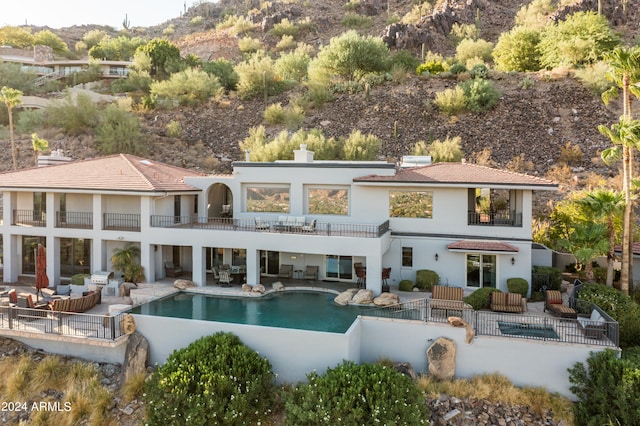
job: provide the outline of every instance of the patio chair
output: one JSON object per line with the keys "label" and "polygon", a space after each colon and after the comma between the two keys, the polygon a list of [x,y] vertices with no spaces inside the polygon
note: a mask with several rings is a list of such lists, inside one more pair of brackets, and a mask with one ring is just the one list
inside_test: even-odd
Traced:
{"label": "patio chair", "polygon": [[319,267],[317,266],[307,266],[304,275],[304,279],[308,279],[314,281],[318,279],[318,273]]}
{"label": "patio chair", "polygon": [[219,276],[218,283],[224,287],[228,287],[231,286],[232,279],[231,275],[230,270],[220,270],[219,272]]}
{"label": "patio chair", "polygon": [[287,264],[282,264],[279,269],[278,278],[292,278],[293,274],[293,265]]}
{"label": "patio chair", "polygon": [[358,288],[365,288],[366,286],[366,268],[362,265],[363,264],[358,262],[353,264],[356,273],[357,281]]}
{"label": "patio chair", "polygon": [[259,217],[255,217],[254,219],[255,223],[255,230],[269,230],[270,228],[270,224]]}
{"label": "patio chair", "polygon": [[173,278],[180,276],[183,272],[183,268],[177,265],[174,265],[173,262],[168,261],[164,263],[165,271],[165,275],[168,277],[175,277]]}
{"label": "patio chair", "polygon": [[307,233],[315,233],[316,223],[316,219],[314,219],[308,224],[304,224],[301,228],[302,232]]}
{"label": "patio chair", "polygon": [[560,291],[556,290],[547,290],[545,293],[545,298],[544,311],[547,311],[553,315],[562,318],[577,318],[577,312],[572,308],[563,304],[562,295]]}

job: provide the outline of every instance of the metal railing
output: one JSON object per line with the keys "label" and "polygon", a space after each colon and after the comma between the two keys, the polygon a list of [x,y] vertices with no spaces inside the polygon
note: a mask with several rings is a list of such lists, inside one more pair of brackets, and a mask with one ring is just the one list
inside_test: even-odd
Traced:
{"label": "metal railing", "polygon": [[61,228],[67,228],[90,229],[93,227],[93,212],[66,212],[56,211],[56,227]]}
{"label": "metal railing", "polygon": [[14,209],[13,212],[13,225],[31,226],[40,227],[46,227],[46,212],[37,210],[22,210]]}
{"label": "metal railing", "polygon": [[75,337],[88,337],[106,340],[115,340],[124,335],[123,326],[124,313],[119,313],[115,315],[102,315],[53,311],[46,309],[23,308],[11,306],[1,306],[0,311],[0,329],[61,335]]}
{"label": "metal railing", "polygon": [[222,217],[169,216],[152,215],[150,219],[150,226],[164,228],[188,228],[258,232],[311,235],[364,237],[369,238],[378,238],[389,231],[389,220],[379,224],[346,224],[322,222],[308,222],[303,225],[295,225],[274,220],[268,220],[242,219]]}
{"label": "metal railing", "polygon": [[522,213],[497,212],[489,213],[468,212],[468,225],[493,226],[516,227],[522,227]]}
{"label": "metal railing", "polygon": [[619,341],[619,324],[595,305],[591,304],[578,312],[584,311],[583,316],[589,316],[593,309],[598,310],[604,319],[601,328],[601,333],[596,334],[583,331],[575,319],[519,314],[511,314],[488,311],[476,311],[461,304],[460,308],[452,307],[431,307],[430,302],[433,299],[428,298],[405,302],[395,305],[371,309],[364,312],[363,316],[441,323],[448,323],[448,316],[459,316],[469,324],[474,329],[477,336],[482,335],[537,340],[562,343],[584,344],[597,346],[618,347]]}
{"label": "metal railing", "polygon": [[140,231],[140,222],[141,218],[140,214],[133,214],[111,213],[103,213],[103,230],[135,231],[138,232]]}

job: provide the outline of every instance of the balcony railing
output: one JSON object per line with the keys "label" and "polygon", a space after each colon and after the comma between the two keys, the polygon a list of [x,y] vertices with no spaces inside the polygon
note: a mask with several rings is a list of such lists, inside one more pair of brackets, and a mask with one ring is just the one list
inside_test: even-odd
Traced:
{"label": "balcony railing", "polygon": [[468,212],[468,225],[492,226],[513,227],[522,227],[522,213],[497,212],[489,213]]}
{"label": "balcony railing", "polygon": [[130,231],[139,232],[140,230],[140,214],[132,214],[110,213],[103,213],[103,229],[106,230]]}
{"label": "balcony railing", "polygon": [[72,313],[53,311],[46,309],[18,308],[20,307],[8,306],[0,307],[0,329],[6,329],[37,333],[42,333],[85,338],[95,338],[105,340],[115,340],[125,334],[122,325],[124,313],[120,313],[112,316],[81,313]]}
{"label": "balcony railing", "polygon": [[90,229],[93,227],[93,212],[62,212],[58,211],[56,214],[56,227],[61,228],[67,228]]}
{"label": "balcony railing", "polygon": [[583,315],[587,316],[593,309],[598,310],[605,320],[599,334],[582,330],[576,319],[517,314],[498,313],[490,311],[476,311],[470,308],[463,307],[456,309],[455,307],[444,309],[430,306],[430,297],[380,308],[374,308],[363,313],[366,316],[440,323],[448,323],[448,316],[460,316],[475,330],[476,336],[485,335],[512,338],[537,340],[562,343],[584,344],[598,346],[617,347],[619,343],[619,326],[617,322],[607,315],[596,305],[592,304]]}
{"label": "balcony railing", "polygon": [[378,238],[389,231],[389,220],[379,224],[346,224],[322,222],[315,222],[315,226],[309,222],[302,226],[283,223],[276,220],[270,221],[262,220],[258,222],[254,219],[239,219],[219,217],[169,216],[151,215],[150,227],[225,230],[290,234],[358,237],[371,238]]}
{"label": "balcony railing", "polygon": [[17,210],[17,209],[13,211],[13,224],[15,225],[37,227],[46,227],[46,212],[37,210]]}

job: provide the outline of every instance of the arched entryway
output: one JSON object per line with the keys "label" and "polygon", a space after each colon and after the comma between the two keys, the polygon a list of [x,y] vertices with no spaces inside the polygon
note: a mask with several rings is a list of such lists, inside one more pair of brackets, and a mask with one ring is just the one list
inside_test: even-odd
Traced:
{"label": "arched entryway", "polygon": [[231,190],[227,185],[220,183],[215,183],[209,189],[207,203],[207,217],[233,217],[233,196]]}

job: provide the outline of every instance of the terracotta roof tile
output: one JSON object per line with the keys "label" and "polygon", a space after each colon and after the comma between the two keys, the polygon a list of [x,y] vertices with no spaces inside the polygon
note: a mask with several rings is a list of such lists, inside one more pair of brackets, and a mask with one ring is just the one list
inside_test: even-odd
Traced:
{"label": "terracotta roof tile", "polygon": [[436,163],[429,165],[411,168],[401,169],[393,176],[385,176],[373,175],[365,176],[354,179],[355,182],[381,182],[414,183],[453,184],[477,184],[498,185],[531,186],[541,189],[557,189],[557,184],[545,179],[533,176],[466,163]]}
{"label": "terracotta roof tile", "polygon": [[91,190],[145,192],[168,191],[189,191],[197,189],[184,183],[184,176],[204,176],[204,174],[197,172],[127,154],[116,155],[86,160],[76,161],[64,164],[0,173],[0,188],[18,188],[80,190]]}
{"label": "terracotta roof tile", "polygon": [[508,252],[512,252],[516,253],[519,252],[519,248],[505,242],[499,241],[475,240],[461,240],[450,244],[446,247],[451,250],[485,251]]}

